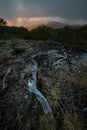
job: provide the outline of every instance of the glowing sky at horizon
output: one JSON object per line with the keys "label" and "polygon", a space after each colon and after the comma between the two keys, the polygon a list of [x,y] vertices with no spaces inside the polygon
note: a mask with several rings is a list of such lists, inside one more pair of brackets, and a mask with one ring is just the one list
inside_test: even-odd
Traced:
{"label": "glowing sky at horizon", "polygon": [[16,21],[13,22],[9,20],[7,20],[8,25],[10,26],[14,25],[19,26],[25,25],[23,26],[31,25],[29,26],[42,24],[52,21],[64,22],[67,23],[67,20],[59,17],[30,17],[28,18],[24,17],[20,17],[14,20]]}

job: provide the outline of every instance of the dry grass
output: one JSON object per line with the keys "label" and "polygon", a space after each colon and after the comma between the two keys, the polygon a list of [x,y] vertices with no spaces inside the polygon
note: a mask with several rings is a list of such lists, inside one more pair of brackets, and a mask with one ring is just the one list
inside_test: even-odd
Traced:
{"label": "dry grass", "polygon": [[76,79],[75,77],[67,77],[66,80],[69,86],[69,87],[73,84],[76,86],[77,85],[82,88],[86,88],[87,86],[87,80],[86,76],[81,78]]}
{"label": "dry grass", "polygon": [[81,120],[78,115],[66,112],[64,115],[64,117],[63,126],[64,130],[84,130],[84,124]]}
{"label": "dry grass", "polygon": [[56,123],[55,119],[53,115],[42,115],[41,117],[40,115],[39,122],[39,130],[56,130]]}
{"label": "dry grass", "polygon": [[[48,99],[49,103],[52,107],[56,107],[58,105],[57,100],[55,100],[55,99],[58,99],[60,96],[61,94],[60,88],[56,88],[56,87],[53,88],[52,89],[50,89],[50,95],[51,95],[52,99]],[[52,99],[54,99],[53,101]]]}

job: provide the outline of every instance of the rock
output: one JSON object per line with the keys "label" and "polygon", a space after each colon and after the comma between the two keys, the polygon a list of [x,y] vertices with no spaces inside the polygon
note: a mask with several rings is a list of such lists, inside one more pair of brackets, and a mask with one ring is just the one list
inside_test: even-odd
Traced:
{"label": "rock", "polygon": [[25,76],[25,73],[22,73],[20,76],[21,79],[23,80]]}
{"label": "rock", "polygon": [[27,99],[28,97],[28,95],[25,95],[24,98]]}

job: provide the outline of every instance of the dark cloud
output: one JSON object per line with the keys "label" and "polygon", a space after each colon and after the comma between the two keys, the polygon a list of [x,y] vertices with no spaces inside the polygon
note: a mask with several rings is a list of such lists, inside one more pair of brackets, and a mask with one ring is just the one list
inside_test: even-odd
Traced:
{"label": "dark cloud", "polygon": [[86,20],[87,22],[87,0],[6,0],[8,1],[4,0],[0,0],[0,16],[2,17],[6,17],[12,20],[13,20],[18,17],[27,17],[36,16],[53,17],[60,17],[73,20]]}
{"label": "dark cloud", "polygon": [[0,15],[1,17],[5,17],[12,18],[14,15],[15,17],[15,12],[14,11],[15,5],[14,0],[7,0],[9,1],[4,0],[0,0]]}
{"label": "dark cloud", "polygon": [[27,16],[30,15],[39,15],[43,16],[41,15],[46,16],[58,16],[67,18],[80,19],[87,19],[87,0],[42,0],[44,1],[40,0],[21,0],[21,2],[24,6],[25,9],[26,7],[26,12]]}

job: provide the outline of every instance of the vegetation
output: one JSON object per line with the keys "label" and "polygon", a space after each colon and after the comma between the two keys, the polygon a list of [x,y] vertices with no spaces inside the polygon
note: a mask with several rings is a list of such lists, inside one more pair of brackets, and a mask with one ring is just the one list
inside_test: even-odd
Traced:
{"label": "vegetation", "polygon": [[[0,59],[1,69],[0,74],[1,78],[0,79],[0,83],[3,84],[4,78],[7,72],[9,66],[13,66],[11,72],[6,78],[6,82],[9,87],[6,88],[9,89],[5,93],[1,91],[1,107],[2,113],[1,117],[2,129],[26,129],[24,130],[31,129],[36,130],[38,127],[38,130],[60,130],[58,129],[65,130],[87,130],[87,93],[87,65],[86,63],[74,65],[73,61],[72,59],[74,55],[70,58],[71,62],[67,61],[64,65],[65,66],[63,69],[63,64],[61,64],[62,68],[58,68],[54,67],[54,69],[49,68],[46,64],[50,62],[46,61],[46,56],[43,56],[42,49],[46,49],[50,48],[51,49],[59,45],[65,45],[67,52],[70,49],[79,51],[87,49],[87,25],[77,28],[72,28],[68,26],[60,29],[55,29],[48,27],[44,26],[40,26],[30,31],[23,27],[12,27],[4,26],[7,24],[1,24],[4,23],[0,21],[0,43],[1,51]],[[38,87],[45,95],[52,109],[53,113],[52,115],[46,114],[41,115],[43,111],[37,102],[37,100],[33,100],[32,95],[28,96],[24,86],[27,80],[31,77],[31,73],[25,72],[25,66],[27,71],[28,61],[30,65],[30,60],[29,58],[32,53],[37,53],[35,52],[39,51],[39,55],[36,59],[40,67],[38,74]],[[19,40],[17,39],[36,40],[44,40],[44,41],[48,40],[48,42],[36,42],[31,45],[30,42],[26,42],[25,40]],[[27,48],[31,49],[32,45],[34,49],[27,52]],[[29,47],[25,45],[28,43]],[[5,21],[4,19],[1,21]],[[4,54],[4,50],[6,50]],[[68,71],[67,69],[68,66]],[[19,79],[20,76],[20,81]]]}
{"label": "vegetation", "polygon": [[7,22],[3,19],[5,18],[0,18],[0,39],[21,39],[36,40],[53,40],[58,41],[64,43],[65,43],[65,44],[67,48],[70,44],[71,47],[76,47],[80,49],[81,47],[81,49],[86,47],[87,49],[87,25],[82,26],[75,28],[76,27],[65,26],[64,28],[56,29],[51,28],[43,25],[31,30],[32,31],[28,31],[26,28],[22,27],[10,27],[6,26]]}
{"label": "vegetation", "polygon": [[72,28],[68,26],[63,27],[65,28],[57,29],[53,29],[45,26],[41,26],[35,29],[31,30],[30,35],[31,33],[31,39],[42,40],[51,40],[60,42],[66,46],[68,48],[74,49],[73,48],[79,51],[85,48],[86,50],[87,46],[87,25],[83,25],[85,26],[82,26],[78,28]]}
{"label": "vegetation", "polygon": [[40,115],[39,124],[39,130],[56,130],[56,123],[55,119],[53,115],[42,115],[41,117]]}
{"label": "vegetation", "polygon": [[22,27],[12,27],[4,26],[0,26],[0,39],[8,40],[9,39],[29,39],[30,37],[29,36],[29,32],[26,28]]}
{"label": "vegetation", "polygon": [[26,28],[22,27],[13,27],[3,26],[6,25],[5,21],[2,19],[0,19],[0,21],[3,21],[1,22],[0,23],[0,39],[4,40],[13,39],[18,39],[35,40],[46,40],[44,41],[48,40],[61,42],[65,47],[70,48],[73,50],[74,49],[78,51],[80,51],[84,49],[84,48],[87,49],[87,25],[86,25],[76,28],[67,26],[63,28],[59,29],[55,29],[48,27],[44,26],[40,26],[30,31],[29,32]]}
{"label": "vegetation", "polygon": [[12,53],[13,55],[22,54],[20,53],[25,53],[26,51],[26,49],[24,48],[14,48],[13,52]]}
{"label": "vegetation", "polygon": [[3,19],[5,18],[0,18],[0,26],[6,26],[7,22]]}
{"label": "vegetation", "polygon": [[76,129],[80,130],[83,130],[84,128],[84,124],[78,116],[78,115],[66,112],[64,115],[64,119],[63,124],[64,122],[63,126],[64,130],[78,130]]}
{"label": "vegetation", "polygon": [[[8,86],[7,88],[8,90],[6,91],[7,93],[5,97],[3,93],[3,96],[5,101],[1,100],[3,104],[1,104],[2,112],[2,126],[1,128],[8,126],[9,129],[10,127],[14,130],[15,128],[18,129],[18,126],[22,126],[23,129],[28,130],[26,129],[32,130],[30,129],[36,130],[34,129],[41,130],[59,130],[57,129],[66,130],[86,130],[87,126],[86,124],[87,120],[86,116],[87,114],[87,76],[86,71],[87,73],[87,68],[83,69],[85,68],[82,65],[82,71],[81,70],[81,69],[77,69],[73,67],[75,72],[74,73],[72,69],[71,75],[67,73],[67,68],[65,72],[64,67],[63,70],[63,75],[57,72],[62,70],[58,69],[60,68],[56,69],[57,76],[54,70],[53,73],[54,71],[53,77],[49,78],[48,78],[50,75],[47,73],[44,77],[42,71],[42,78],[39,74],[39,84],[38,88],[44,93],[53,111],[53,115],[42,115],[42,110],[38,103],[37,105],[37,100],[35,101],[29,94],[29,98],[26,99],[26,93],[25,91],[23,82],[27,83],[26,82],[30,75],[25,70],[25,66],[27,70],[27,64],[28,60],[30,65],[30,62],[28,58],[29,56],[29,52],[27,56],[27,54],[25,49],[20,48],[16,46],[13,51],[13,56],[8,54],[3,56],[3,58],[1,54],[0,61],[1,65],[3,65],[0,73],[1,77],[0,81],[3,81],[3,77],[7,74],[8,67],[13,65],[16,69],[12,68],[17,71],[11,71],[11,72],[8,76],[6,82]],[[14,99],[18,94],[19,98],[19,103],[18,107],[16,103],[17,102],[14,102],[12,94],[14,94],[15,92]],[[23,128],[24,126],[26,127],[28,123],[37,128],[29,128],[31,127],[30,125],[27,129]],[[12,76],[16,75],[21,76],[16,78]],[[31,100],[31,104],[29,103],[29,99]],[[50,69],[49,71],[48,69],[49,73],[51,73]],[[52,79],[53,83],[50,83]],[[23,104],[21,108],[20,104]],[[18,121],[18,124],[14,123]],[[11,108],[11,104],[13,103],[12,107]],[[22,82],[19,84],[20,80]],[[18,60],[14,60],[14,58],[16,59]],[[44,86],[46,86],[45,88],[44,90]],[[77,71],[80,70],[81,72]],[[6,114],[3,113],[6,112]],[[44,70],[46,73],[45,69]],[[13,85],[16,84],[15,86]]]}

